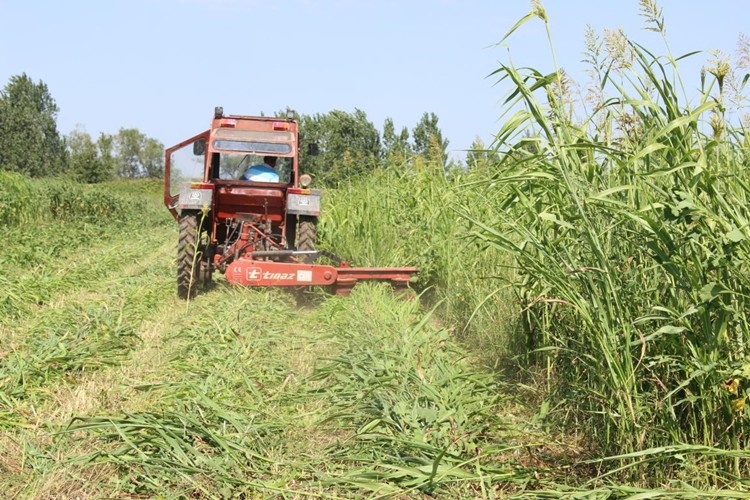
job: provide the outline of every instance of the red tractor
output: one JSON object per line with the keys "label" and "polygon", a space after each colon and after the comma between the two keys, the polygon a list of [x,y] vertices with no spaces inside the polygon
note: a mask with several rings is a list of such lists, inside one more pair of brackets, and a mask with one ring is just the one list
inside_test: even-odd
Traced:
{"label": "red tractor", "polygon": [[[182,299],[194,296],[198,288],[210,281],[214,270],[222,271],[230,283],[251,286],[329,286],[338,294],[347,294],[359,279],[389,281],[400,287],[407,287],[416,268],[354,268],[329,253],[316,251],[316,227],[320,209],[321,192],[310,188],[312,177],[301,173],[299,163],[299,126],[290,112],[288,118],[224,115],[222,108],[217,107],[210,128],[166,150],[164,203],[179,223],[179,236],[177,256],[177,292]],[[179,191],[173,193],[173,157],[187,147],[202,165],[202,177],[180,184]],[[249,175],[261,157],[272,157],[277,162],[273,170],[266,167],[260,176]],[[321,253],[338,263],[338,267],[313,263]],[[316,154],[317,145],[311,144],[308,153]]]}

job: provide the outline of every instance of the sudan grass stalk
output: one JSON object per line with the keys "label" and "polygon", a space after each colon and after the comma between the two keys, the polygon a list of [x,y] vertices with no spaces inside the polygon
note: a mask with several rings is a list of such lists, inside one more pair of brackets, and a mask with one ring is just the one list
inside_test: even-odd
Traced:
{"label": "sudan grass stalk", "polygon": [[[512,254],[522,282],[527,323],[539,342],[530,343],[544,358],[553,398],[576,403],[561,416],[591,426],[590,447],[623,460],[618,472],[638,477],[644,469],[661,477],[676,470],[689,476],[692,465],[664,456],[655,463],[629,467],[627,453],[676,442],[738,450],[744,443],[746,383],[745,333],[748,286],[746,265],[749,247],[746,180],[726,158],[742,155],[737,142],[717,142],[701,133],[701,122],[716,109],[720,101],[704,92],[693,108],[679,97],[660,59],[619,32],[617,41],[628,54],[628,61],[610,61],[620,77],[620,83],[609,74],[599,78],[604,91],[615,93],[583,121],[585,126],[576,125],[562,109],[559,71],[549,74],[502,65],[494,75],[512,85],[505,105],[526,110],[503,128],[496,146],[506,152],[500,169],[488,184],[476,183],[473,188],[486,194],[499,187],[506,197],[489,219],[478,218],[465,208],[462,214],[476,226],[475,236],[485,244]],[[746,459],[719,453],[696,464],[709,482],[730,481],[749,467]],[[532,143],[515,139],[529,134],[541,136]],[[722,379],[737,380],[722,390]],[[597,136],[601,130],[614,131],[614,135]],[[727,157],[714,154],[719,149],[729,152]]]}

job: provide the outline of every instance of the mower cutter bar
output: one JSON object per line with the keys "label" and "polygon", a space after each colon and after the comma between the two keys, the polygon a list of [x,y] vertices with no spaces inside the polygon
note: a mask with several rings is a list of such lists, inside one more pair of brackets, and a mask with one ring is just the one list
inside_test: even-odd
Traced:
{"label": "mower cutter bar", "polygon": [[386,281],[391,282],[397,288],[406,288],[411,278],[418,270],[413,267],[394,268],[338,267],[327,265],[281,262],[265,261],[246,259],[237,259],[227,266],[225,274],[230,283],[254,287],[273,286],[332,286],[337,295],[348,295],[357,282],[364,280]]}

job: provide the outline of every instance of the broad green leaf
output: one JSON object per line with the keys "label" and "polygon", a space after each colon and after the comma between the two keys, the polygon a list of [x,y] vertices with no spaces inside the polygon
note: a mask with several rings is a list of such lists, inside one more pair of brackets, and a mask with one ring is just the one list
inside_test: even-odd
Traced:
{"label": "broad green leaf", "polygon": [[745,236],[741,230],[737,229],[733,229],[726,234],[726,238],[730,241],[734,243],[737,243],[744,240]]}
{"label": "broad green leaf", "polygon": [[699,294],[701,301],[705,302],[709,302],[713,300],[722,294],[728,293],[730,292],[727,288],[722,285],[718,283],[709,283],[702,288]]}

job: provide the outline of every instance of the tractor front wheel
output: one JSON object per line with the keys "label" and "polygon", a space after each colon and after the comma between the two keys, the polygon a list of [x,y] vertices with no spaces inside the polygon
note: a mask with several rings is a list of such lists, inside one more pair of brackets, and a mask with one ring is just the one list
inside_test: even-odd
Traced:
{"label": "tractor front wheel", "polygon": [[194,297],[200,283],[209,281],[211,272],[208,261],[204,261],[205,250],[200,243],[201,221],[200,213],[184,212],[179,216],[179,233],[177,263],[177,290],[179,298],[186,299]]}
{"label": "tractor front wheel", "polygon": [[[309,216],[299,216],[299,225],[297,235],[297,250],[304,251],[314,251],[315,249],[317,234],[317,218]],[[312,255],[303,255],[300,260],[304,263],[310,264],[314,262],[316,256]]]}

